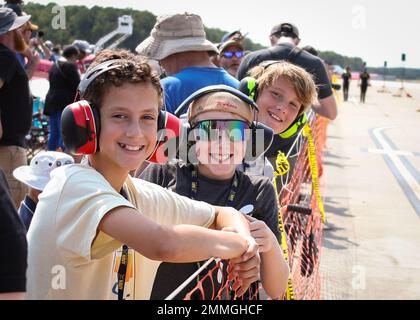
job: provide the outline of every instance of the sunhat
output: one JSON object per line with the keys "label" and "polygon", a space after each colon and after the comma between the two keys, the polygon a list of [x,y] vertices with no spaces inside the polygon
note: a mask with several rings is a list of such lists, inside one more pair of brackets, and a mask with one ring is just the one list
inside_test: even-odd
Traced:
{"label": "sunhat", "polygon": [[29,166],[21,166],[17,168],[13,171],[13,175],[15,178],[31,188],[42,191],[50,179],[50,175],[51,171],[55,169],[64,165],[74,164],[74,159],[69,155],[61,152],[49,151],[41,151],[32,159]]}
{"label": "sunhat", "polygon": [[173,54],[182,52],[193,51],[209,51],[219,53],[216,45],[206,39],[206,35],[203,23],[201,17],[195,14],[187,13],[182,14],[162,15],[158,17],[156,23],[151,32],[150,36],[137,46],[136,51],[140,54],[146,56],[151,59],[157,60],[161,60]]}

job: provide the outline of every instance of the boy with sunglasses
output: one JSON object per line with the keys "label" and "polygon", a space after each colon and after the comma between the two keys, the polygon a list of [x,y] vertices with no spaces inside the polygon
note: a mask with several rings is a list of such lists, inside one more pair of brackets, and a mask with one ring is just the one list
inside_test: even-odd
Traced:
{"label": "boy with sunglasses", "polygon": [[[178,194],[215,205],[229,206],[238,209],[247,207],[248,219],[253,236],[259,245],[259,250],[262,255],[261,278],[264,289],[271,298],[281,298],[285,290],[288,274],[288,267],[283,258],[278,242],[279,237],[278,224],[278,209],[274,190],[269,180],[265,177],[249,176],[235,169],[243,160],[246,153],[247,141],[250,137],[250,128],[254,119],[254,109],[243,100],[229,92],[213,91],[197,98],[189,105],[188,121],[191,128],[188,140],[194,140],[195,145],[190,146],[188,160],[197,164],[178,163],[163,165],[150,165],[141,174],[141,178],[170,189]],[[164,298],[180,285],[197,270],[201,263],[179,264],[163,263],[159,268],[152,293],[152,298]],[[203,291],[201,298],[209,299],[215,296],[223,284],[219,277],[213,276],[213,285],[210,280],[202,283]],[[199,283],[193,280],[176,298],[182,298]],[[247,265],[234,267],[234,274],[247,273]],[[212,266],[211,266],[198,276],[201,280]],[[240,290],[236,293],[240,296],[246,291]],[[193,298],[199,298],[193,294]]]}
{"label": "boy with sunglasses", "polygon": [[[63,114],[63,132],[64,142],[71,145],[65,128],[81,127],[71,119],[81,114],[84,119],[95,110],[100,116],[96,122],[90,116],[86,126],[92,121],[98,129],[95,133],[94,142],[100,148],[88,152],[82,164],[68,165],[56,169],[40,197],[35,214],[28,232],[29,251],[28,260],[28,299],[120,299],[148,299],[160,261],[187,262],[216,257],[227,259],[239,257],[253,266],[258,258],[257,245],[252,238],[245,218],[234,209],[216,207],[179,196],[156,185],[130,177],[128,173],[142,164],[152,153],[156,146],[159,110],[162,103],[163,91],[158,77],[144,58],[123,50],[105,50],[97,55],[81,84],[82,98],[90,101],[79,101],[67,107]],[[209,229],[221,229],[225,227],[237,227],[240,234]],[[258,268],[253,268],[252,275],[258,277]],[[74,139],[80,138],[80,132]]]}

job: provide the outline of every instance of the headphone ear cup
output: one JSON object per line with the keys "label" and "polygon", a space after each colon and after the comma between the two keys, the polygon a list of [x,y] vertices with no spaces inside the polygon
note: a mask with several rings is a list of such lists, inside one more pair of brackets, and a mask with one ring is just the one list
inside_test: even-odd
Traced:
{"label": "headphone ear cup", "polygon": [[255,102],[257,101],[258,85],[258,84],[256,79],[252,77],[244,77],[240,82],[239,87],[238,89],[247,96]]}
{"label": "headphone ear cup", "polygon": [[298,134],[299,132],[307,122],[308,120],[306,113],[303,113],[299,116],[298,116],[296,120],[284,131],[279,134],[280,137],[284,139],[287,139],[292,137]]}
{"label": "headphone ear cup", "polygon": [[99,112],[85,100],[80,100],[69,105],[63,110],[61,118],[61,127],[63,142],[67,150],[74,154],[83,155],[92,154],[98,151],[99,147],[99,142],[100,120]]}
{"label": "headphone ear cup", "polygon": [[158,115],[157,124],[158,135],[157,138],[157,143],[162,142],[164,142],[165,136],[165,131],[168,115],[166,111],[162,110],[160,110]]}
{"label": "headphone ear cup", "polygon": [[253,161],[262,155],[268,150],[271,145],[273,141],[274,134],[273,130],[269,127],[261,123],[253,122],[251,129],[251,135],[247,142],[247,147],[246,154],[244,159],[246,162]]}
{"label": "headphone ear cup", "polygon": [[198,161],[196,151],[196,138],[192,132],[191,126],[187,119],[183,117],[182,122],[182,131],[181,135],[179,148],[178,153],[178,158],[185,163],[190,164],[198,164]]}
{"label": "headphone ear cup", "polygon": [[176,156],[179,146],[179,141],[181,133],[182,128],[182,124],[180,119],[173,115],[164,111],[160,111],[158,116],[157,125],[157,141],[154,149],[152,153],[147,160],[155,163],[164,164]]}

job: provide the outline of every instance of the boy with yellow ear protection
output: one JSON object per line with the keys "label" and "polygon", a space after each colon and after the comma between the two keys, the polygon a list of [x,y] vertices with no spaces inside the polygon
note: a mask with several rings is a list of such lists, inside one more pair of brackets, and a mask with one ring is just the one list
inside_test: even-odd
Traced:
{"label": "boy with yellow ear protection", "polygon": [[[260,65],[253,68],[248,72],[249,77],[242,79],[239,90],[255,101],[259,108],[259,121],[272,129],[275,133],[273,142],[270,148],[265,152],[265,156],[270,161],[271,165],[275,167],[275,161],[279,150],[286,155],[296,138],[298,133],[306,121],[306,114],[317,97],[316,87],[311,75],[302,68],[291,63],[283,61],[264,61]],[[263,157],[251,163],[246,163],[242,168],[245,172],[253,174],[269,176],[274,172],[269,168],[269,164]]]}
{"label": "boy with yellow ear protection", "polygon": [[[163,94],[158,75],[154,73],[145,59],[123,50],[104,50],[98,54],[79,87],[82,100],[67,106],[63,113],[62,123],[64,144],[71,149],[88,155],[83,164],[68,165],[56,169],[40,197],[28,234],[28,280],[27,291],[29,299],[149,299],[157,268],[162,261],[175,262],[188,262],[217,257],[224,259],[234,258],[249,265],[251,269],[251,277],[259,277],[259,263],[258,246],[251,236],[247,220],[235,209],[218,207],[184,198],[157,185],[129,177],[129,172],[142,164],[150,155],[156,147],[158,121]],[[239,233],[214,230],[233,226]],[[246,287],[247,279],[238,277],[238,281]]]}
{"label": "boy with yellow ear protection", "polygon": [[[246,210],[246,217],[250,224],[251,232],[258,244],[261,255],[261,280],[266,293],[273,299],[282,298],[287,284],[288,267],[283,257],[278,241],[279,237],[278,224],[278,209],[274,189],[269,179],[265,177],[249,176],[237,170],[237,165],[243,161],[248,149],[252,144],[252,128],[256,126],[254,122],[256,110],[253,102],[237,90],[220,85],[204,88],[187,99],[189,105],[188,118],[188,140],[193,142],[188,151],[188,163],[179,162],[163,165],[150,165],[140,174],[142,179],[155,183],[186,197],[207,202],[214,205],[225,206]],[[159,268],[151,298],[161,299],[168,295],[180,285],[202,265],[203,261],[195,263],[183,264],[163,263]],[[203,292],[195,291],[192,298],[201,299],[210,299],[216,295],[223,284],[220,278],[213,274],[213,285],[210,280],[203,283]],[[254,282],[246,264],[228,266],[235,276],[240,275]],[[191,291],[213,266],[212,264],[184,289],[176,298],[181,298]],[[245,290],[234,285],[237,297],[243,295]],[[245,298],[250,298],[251,294],[245,294]]]}

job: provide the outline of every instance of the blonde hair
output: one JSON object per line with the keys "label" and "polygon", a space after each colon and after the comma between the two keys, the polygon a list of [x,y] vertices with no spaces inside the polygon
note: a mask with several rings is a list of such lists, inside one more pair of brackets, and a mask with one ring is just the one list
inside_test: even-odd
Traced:
{"label": "blonde hair", "polygon": [[249,75],[257,80],[258,86],[258,92],[260,92],[265,88],[270,87],[277,79],[282,78],[288,80],[293,87],[298,98],[302,105],[299,115],[304,112],[308,111],[317,98],[317,89],[315,83],[311,74],[310,74],[302,68],[286,61],[280,61],[266,67],[262,66],[257,66],[251,69],[248,73]]}

